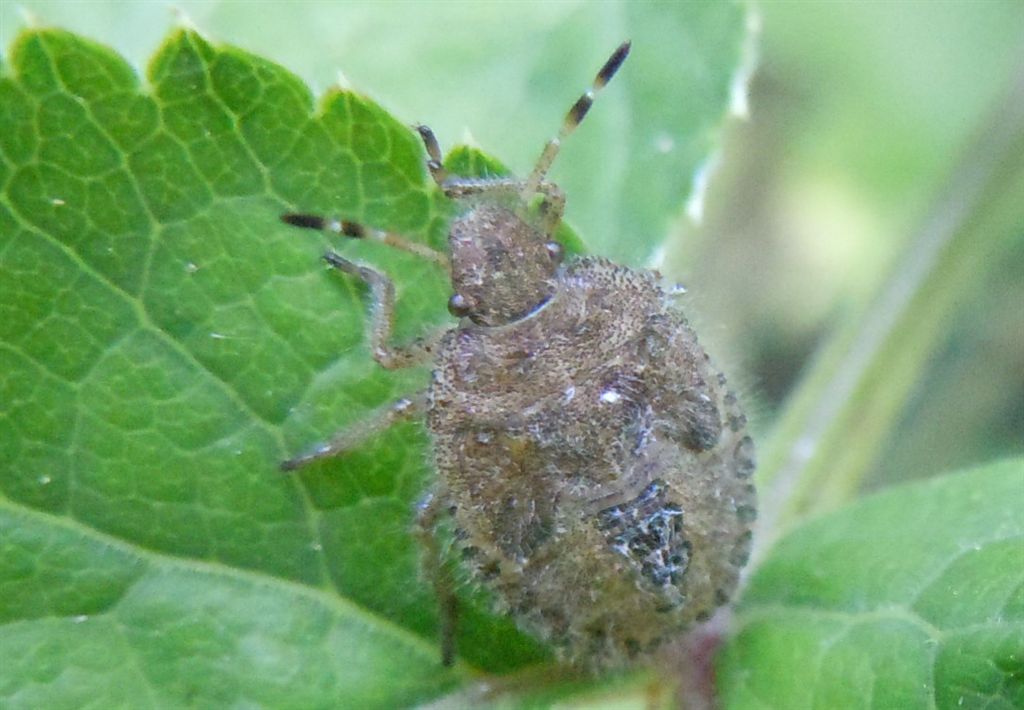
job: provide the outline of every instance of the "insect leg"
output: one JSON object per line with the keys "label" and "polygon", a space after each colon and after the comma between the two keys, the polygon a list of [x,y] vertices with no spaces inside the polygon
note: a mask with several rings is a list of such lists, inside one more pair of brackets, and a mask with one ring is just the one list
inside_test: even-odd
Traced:
{"label": "insect leg", "polygon": [[292,471],[319,460],[343,454],[361,445],[365,440],[399,422],[417,417],[426,410],[426,394],[422,391],[412,396],[400,399],[359,422],[335,434],[330,440],[319,445],[307,453],[289,459],[281,463],[280,468],[284,471]]}
{"label": "insect leg", "polygon": [[[468,178],[452,176],[443,168],[441,151],[436,137],[431,129],[423,124],[415,126],[423,141],[428,155],[427,165],[433,179],[448,197],[456,199],[486,193],[497,193],[520,194],[526,189],[526,181],[506,177],[490,178]],[[541,206],[542,218],[541,227],[545,234],[552,235],[559,224],[564,211],[565,203],[564,193],[554,183],[542,182],[534,189],[545,197]]]}
{"label": "insect leg", "polygon": [[449,260],[445,254],[420,243],[412,241],[394,233],[371,229],[355,222],[324,217],[319,215],[296,213],[286,213],[281,216],[281,220],[293,226],[323,231],[354,239],[363,239],[379,242],[388,246],[417,255],[435,263],[450,271]]}
{"label": "insect leg", "polygon": [[448,172],[443,168],[442,156],[438,141],[432,130],[427,126],[420,124],[415,126],[415,129],[421,137],[428,155],[427,167],[433,179],[437,185],[443,188],[444,184],[448,177]]}
{"label": "insect leg", "polygon": [[[515,178],[499,178],[485,179],[456,177],[447,179],[442,188],[447,196],[456,199],[485,194],[499,194],[518,195],[525,191],[526,182]],[[556,184],[549,182],[541,182],[530,194],[539,194],[543,197],[540,207],[541,218],[539,226],[544,235],[552,236],[560,223],[564,212],[566,200],[564,193]]]}
{"label": "insect leg", "polygon": [[374,359],[385,369],[396,369],[424,363],[432,358],[435,349],[444,331],[438,330],[418,338],[410,343],[399,346],[390,343],[393,326],[395,295],[394,283],[384,274],[371,268],[357,264],[333,252],[327,252],[323,257],[332,267],[362,280],[370,287],[372,298],[370,324],[370,344]]}
{"label": "insect leg", "polygon": [[549,237],[553,237],[562,219],[564,213],[566,201],[564,192],[556,185],[552,183],[541,183],[538,190],[544,197],[541,203],[541,222],[540,226],[543,233]]}
{"label": "insect leg", "polygon": [[418,504],[415,526],[416,536],[421,546],[423,556],[422,561],[428,579],[432,584],[438,601],[441,644],[441,660],[445,667],[452,665],[455,653],[455,635],[458,609],[451,572],[445,563],[441,545],[438,539],[436,528],[441,517],[449,513],[449,508],[443,497],[435,493],[430,493]]}

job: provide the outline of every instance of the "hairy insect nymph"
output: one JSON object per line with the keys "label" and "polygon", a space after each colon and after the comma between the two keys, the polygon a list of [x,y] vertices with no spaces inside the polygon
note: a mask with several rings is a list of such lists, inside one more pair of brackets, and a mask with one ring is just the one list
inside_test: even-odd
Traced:
{"label": "hairy insect nymph", "polygon": [[500,609],[513,615],[521,627],[550,641],[565,660],[593,667],[632,662],[728,601],[748,556],[755,511],[753,446],[739,402],[701,347],[671,291],[663,290],[658,275],[593,257],[566,259],[553,236],[564,212],[565,195],[545,177],[563,141],[583,119],[597,94],[618,70],[631,49],[628,41],[617,48],[566,115],[558,135],[550,140],[526,180],[464,178],[446,173],[436,138],[426,126],[416,127],[426,149],[428,170],[438,188],[464,208],[450,225],[447,255],[394,234],[375,231],[347,221],[291,212],[281,217],[286,223],[354,238],[373,239],[431,260],[450,272],[453,292],[447,305],[459,324],[399,346],[391,342],[395,288],[388,276],[329,251],[324,257],[331,266],[368,284],[371,301],[369,339],[373,357],[386,369],[433,362],[430,385],[281,466],[287,470],[348,451],[398,420],[426,414],[437,478],[418,511],[416,529],[442,612],[442,658],[448,664],[454,653],[455,598],[434,531],[443,515],[454,517],[456,545],[475,578],[494,591]]}

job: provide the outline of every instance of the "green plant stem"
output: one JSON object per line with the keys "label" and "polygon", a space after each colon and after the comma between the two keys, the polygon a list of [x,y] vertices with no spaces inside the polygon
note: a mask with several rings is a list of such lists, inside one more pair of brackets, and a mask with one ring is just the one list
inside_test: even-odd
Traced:
{"label": "green plant stem", "polygon": [[1008,87],[956,164],[928,216],[877,298],[832,337],[793,397],[762,456],[761,483],[761,529],[754,551],[755,565],[779,534],[802,516],[824,512],[848,500],[870,470],[925,364],[945,338],[949,322],[963,296],[983,279],[996,254],[1024,230],[1024,207],[1019,200],[1024,188],[1024,86],[1024,71],[1011,75]]}

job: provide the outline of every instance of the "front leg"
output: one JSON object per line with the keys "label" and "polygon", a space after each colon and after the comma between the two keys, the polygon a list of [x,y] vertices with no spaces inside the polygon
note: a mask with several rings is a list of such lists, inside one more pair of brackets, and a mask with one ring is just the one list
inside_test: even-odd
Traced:
{"label": "front leg", "polygon": [[374,359],[385,369],[396,369],[422,364],[432,359],[437,346],[444,332],[442,328],[432,333],[419,337],[410,343],[400,346],[390,344],[393,327],[395,296],[394,283],[386,275],[371,268],[357,264],[333,252],[327,252],[323,257],[331,266],[362,280],[368,285],[371,291],[370,344]]}
{"label": "front leg", "polygon": [[[457,200],[461,200],[481,196],[518,196],[525,186],[525,182],[512,177],[480,178],[448,177],[440,185],[446,196]],[[543,182],[533,192],[541,196],[539,229],[548,237],[552,237],[560,224],[564,213],[566,200],[563,192],[555,183]],[[522,208],[524,212],[521,216],[526,217],[525,209],[530,200],[524,200]]]}

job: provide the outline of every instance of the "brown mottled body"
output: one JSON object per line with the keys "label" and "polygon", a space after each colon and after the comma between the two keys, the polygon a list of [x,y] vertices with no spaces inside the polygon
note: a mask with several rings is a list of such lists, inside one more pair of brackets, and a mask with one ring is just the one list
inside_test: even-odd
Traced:
{"label": "brown mottled body", "polygon": [[[587,257],[573,262],[554,274],[554,296],[529,316],[496,328],[465,323],[443,339],[429,392],[428,419],[440,483],[453,504],[466,560],[524,626],[563,647],[566,657],[613,663],[649,649],[729,599],[748,554],[754,505],[752,447],[734,397],[724,388],[724,378],[712,369],[691,328],[652,274]],[[669,505],[678,509],[673,543],[631,549],[615,540],[629,525],[612,526],[609,513],[642,497],[654,484],[662,484],[662,500],[632,521],[634,538]],[[679,570],[658,576],[658,569],[674,566]],[[673,551],[688,559],[671,561]]]}
{"label": "brown mottled body", "polygon": [[396,235],[370,231],[346,221],[290,212],[282,217],[286,223],[380,242],[427,258],[450,271],[453,291],[448,310],[461,320],[457,327],[398,347],[390,342],[395,289],[388,276],[329,251],[325,261],[369,286],[372,302],[369,339],[374,358],[387,369],[433,360],[433,377],[427,392],[401,399],[375,416],[281,465],[286,470],[346,452],[393,422],[426,412],[438,481],[421,505],[416,526],[441,609],[442,659],[449,664],[454,652],[455,600],[434,532],[440,516],[453,512],[463,559],[523,627],[555,643],[564,659],[594,667],[628,662],[712,612],[731,597],[749,553],[755,512],[753,444],[745,432],[745,419],[723,376],[714,370],[683,315],[654,273],[626,268],[598,258],[582,258],[563,264],[563,248],[552,239],[566,202],[559,188],[543,180],[562,142],[585,115],[596,95],[630,51],[626,42],[612,54],[589,89],[570,109],[559,135],[547,143],[534,170],[524,182],[509,178],[482,180],[448,176],[432,131],[418,127],[427,152],[429,172],[444,193],[463,207],[450,227],[447,256]]}

